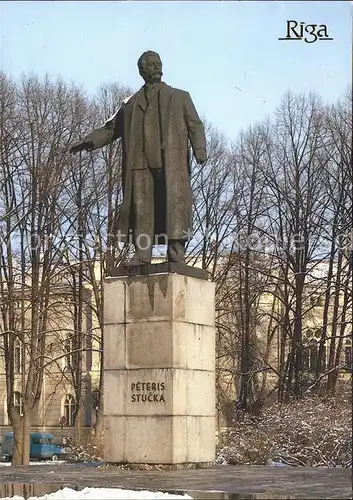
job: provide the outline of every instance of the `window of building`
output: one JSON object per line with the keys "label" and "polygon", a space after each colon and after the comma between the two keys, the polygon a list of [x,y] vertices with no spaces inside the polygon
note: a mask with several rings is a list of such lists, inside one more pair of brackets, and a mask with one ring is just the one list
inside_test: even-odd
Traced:
{"label": "window of building", "polygon": [[3,402],[3,425],[9,425],[9,422],[7,410],[7,398],[5,395]]}
{"label": "window of building", "polygon": [[352,370],[353,368],[352,349],[352,340],[350,339],[346,339],[345,343],[344,358],[344,368],[347,370]]}
{"label": "window of building", "polygon": [[64,405],[64,414],[66,421],[66,425],[71,426],[74,424],[74,419],[76,411],[76,403],[75,398],[71,395],[69,394],[65,396]]}
{"label": "window of building", "polygon": [[323,354],[321,363],[321,372],[325,372],[327,367],[327,347],[326,343],[324,347]]}
{"label": "window of building", "polygon": [[64,342],[64,351],[66,355],[64,356],[63,361],[63,370],[72,370],[73,366],[73,352],[74,346],[73,337],[71,336],[67,336]]}
{"label": "window of building", "polygon": [[14,373],[17,374],[22,373],[22,369],[23,351],[23,347],[21,341],[17,338],[14,343]]}
{"label": "window of building", "polygon": [[324,295],[316,293],[313,293],[310,297],[310,303],[312,307],[321,307],[324,305],[325,299]]}
{"label": "window of building", "polygon": [[[322,330],[318,329],[314,331],[308,328],[307,333],[312,334],[310,337],[305,337],[303,340],[304,345],[303,354],[303,370],[310,373],[315,373],[318,360],[319,350],[320,346],[319,339]],[[327,346],[325,342],[323,353],[322,351],[321,366],[321,373],[325,372],[327,360]]]}
{"label": "window of building", "polygon": [[19,414],[21,417],[23,414],[23,397],[21,393],[17,391],[15,391],[13,397],[13,402],[14,408]]}

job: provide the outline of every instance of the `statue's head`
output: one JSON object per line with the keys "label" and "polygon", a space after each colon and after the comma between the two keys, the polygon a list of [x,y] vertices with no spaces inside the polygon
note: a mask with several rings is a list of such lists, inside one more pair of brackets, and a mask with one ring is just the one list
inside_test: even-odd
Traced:
{"label": "statue's head", "polygon": [[150,84],[160,82],[163,74],[162,71],[162,63],[159,54],[153,51],[145,51],[140,57],[137,64],[138,64],[139,72],[145,82]]}

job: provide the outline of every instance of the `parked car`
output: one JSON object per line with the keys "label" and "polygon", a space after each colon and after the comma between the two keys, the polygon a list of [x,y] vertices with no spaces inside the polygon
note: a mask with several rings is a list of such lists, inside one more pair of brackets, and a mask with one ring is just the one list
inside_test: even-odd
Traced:
{"label": "parked car", "polygon": [[[54,443],[54,439],[52,434],[44,432],[34,432],[30,434],[30,459],[47,460],[57,460],[62,454],[62,448],[58,445]],[[1,453],[5,460],[12,460],[13,440],[13,432],[7,432],[4,436]]]}

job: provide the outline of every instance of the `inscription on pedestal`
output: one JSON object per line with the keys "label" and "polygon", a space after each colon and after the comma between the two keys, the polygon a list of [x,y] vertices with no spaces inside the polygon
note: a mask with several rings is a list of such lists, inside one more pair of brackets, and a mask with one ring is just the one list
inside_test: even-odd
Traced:
{"label": "inscription on pedestal", "polygon": [[165,402],[164,392],[165,388],[165,382],[143,382],[137,381],[132,383],[130,388],[131,392],[131,403],[156,403]]}

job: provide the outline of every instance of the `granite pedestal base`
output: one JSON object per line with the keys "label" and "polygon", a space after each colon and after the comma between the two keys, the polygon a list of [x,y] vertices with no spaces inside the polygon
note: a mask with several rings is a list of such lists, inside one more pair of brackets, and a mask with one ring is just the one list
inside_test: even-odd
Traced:
{"label": "granite pedestal base", "polygon": [[215,337],[214,322],[215,314],[214,283],[203,279],[177,274],[166,273],[142,276],[105,278],[104,341],[104,391],[105,461],[115,463],[179,464],[212,462],[215,457]]}

